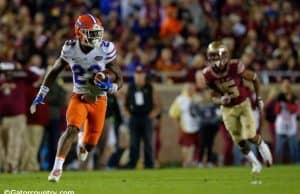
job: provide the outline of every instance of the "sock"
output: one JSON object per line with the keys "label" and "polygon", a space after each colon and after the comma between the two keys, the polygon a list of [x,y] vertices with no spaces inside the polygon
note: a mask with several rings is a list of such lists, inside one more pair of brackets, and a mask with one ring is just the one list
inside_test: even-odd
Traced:
{"label": "sock", "polygon": [[265,143],[262,139],[261,141],[258,145],[258,147],[260,147],[264,145]]}
{"label": "sock", "polygon": [[57,157],[55,158],[55,162],[53,168],[54,169],[62,169],[63,168],[63,164],[65,160],[63,157]]}
{"label": "sock", "polygon": [[258,159],[256,157],[252,151],[248,151],[250,152],[246,155],[246,157],[252,164],[255,163],[259,163]]}

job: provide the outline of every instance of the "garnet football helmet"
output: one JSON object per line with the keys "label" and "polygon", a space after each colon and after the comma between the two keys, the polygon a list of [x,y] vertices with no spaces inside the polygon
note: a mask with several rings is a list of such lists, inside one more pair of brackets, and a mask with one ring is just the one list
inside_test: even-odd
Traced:
{"label": "garnet football helmet", "polygon": [[226,45],[219,41],[212,41],[208,46],[207,53],[207,57],[210,64],[212,64],[213,69],[218,72],[221,73],[225,71],[226,69],[226,64],[229,62],[230,58],[230,54],[229,50]]}
{"label": "garnet football helmet", "polygon": [[79,16],[75,24],[74,30],[75,32],[76,38],[84,45],[92,47],[99,47],[101,43],[103,37],[104,29],[99,19],[90,14],[84,14]]}

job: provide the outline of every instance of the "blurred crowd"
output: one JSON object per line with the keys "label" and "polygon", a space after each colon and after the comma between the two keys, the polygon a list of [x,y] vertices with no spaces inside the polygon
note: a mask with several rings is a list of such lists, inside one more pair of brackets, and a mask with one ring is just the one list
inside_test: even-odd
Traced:
{"label": "blurred crowd", "polygon": [[[53,64],[65,40],[74,38],[73,29],[74,22],[81,13],[89,12],[100,18],[105,29],[104,39],[115,42],[118,52],[117,63],[121,65],[126,81],[132,84],[126,92],[110,97],[106,123],[105,132],[97,148],[93,150],[87,163],[83,164],[77,162],[75,154],[70,156],[67,162],[68,169],[90,168],[134,168],[141,165],[148,169],[159,165],[161,119],[164,114],[159,96],[149,81],[163,83],[180,83],[187,82],[182,91],[187,107],[171,106],[170,117],[178,121],[179,143],[182,149],[182,166],[187,167],[205,164],[209,166],[218,165],[221,157],[213,152],[214,138],[220,129],[223,138],[222,165],[241,164],[240,154],[235,148],[221,122],[217,108],[210,102],[198,101],[193,83],[196,71],[203,68],[206,64],[205,50],[210,41],[220,39],[230,48],[233,57],[238,57],[250,68],[259,73],[264,83],[275,82],[283,84],[282,90],[271,92],[266,102],[265,114],[260,118],[266,120],[271,137],[270,144],[277,162],[299,162],[297,117],[298,113],[298,98],[289,84],[300,81],[300,3],[296,0],[283,1],[261,0],[179,0],[175,1],[145,0],[77,0],[72,1],[56,0],[49,1],[37,0],[0,0],[0,117],[1,121],[0,134],[0,169],[6,172],[31,171],[51,169],[54,159],[58,137],[65,128],[65,111],[68,94],[64,81],[71,81],[65,75],[53,85],[47,99],[47,104],[42,106],[35,115],[29,114],[29,107],[39,87],[47,67]],[[180,108],[189,110],[188,117],[194,119],[186,129],[182,123]],[[153,94],[154,98],[149,98],[137,91],[135,85],[140,85]],[[143,141],[144,165],[139,163],[140,141]],[[132,101],[132,95],[139,94],[138,102]],[[201,98],[207,99],[205,92],[200,92]],[[290,152],[283,152],[287,147]],[[134,107],[141,111],[136,113]],[[196,105],[200,102],[201,106]]]}
{"label": "blurred crowd", "polygon": [[233,57],[240,57],[246,65],[257,71],[261,71],[264,83],[279,81],[284,77],[291,77],[294,81],[299,81],[299,75],[296,71],[300,69],[300,22],[299,1],[293,0],[284,1],[262,0],[164,0],[79,0],[69,1],[57,0],[45,1],[39,0],[35,1],[27,0],[0,0],[0,61],[11,61],[18,62],[24,65],[28,64],[33,55],[39,55],[42,59],[42,67],[46,68],[53,61],[52,57],[57,57],[65,40],[74,38],[73,33],[73,26],[77,16],[82,13],[89,12],[100,18],[105,29],[105,39],[113,41],[118,49],[118,62],[126,74],[131,76],[136,66],[143,65],[152,71],[158,82],[181,82],[188,79],[194,79],[195,69],[202,68],[205,64],[205,49],[210,40],[221,39],[231,48]]}

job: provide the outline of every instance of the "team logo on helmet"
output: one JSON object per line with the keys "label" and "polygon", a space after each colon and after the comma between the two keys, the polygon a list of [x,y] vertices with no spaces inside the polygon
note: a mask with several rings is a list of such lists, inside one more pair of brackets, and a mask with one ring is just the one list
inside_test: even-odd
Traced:
{"label": "team logo on helmet", "polygon": [[207,50],[207,57],[210,64],[212,64],[213,67],[215,71],[220,72],[220,73],[225,71],[226,70],[226,66],[230,58],[229,50],[226,45],[219,41],[215,41],[211,43],[210,43]]}
{"label": "team logo on helmet", "polygon": [[77,20],[74,27],[76,38],[83,44],[87,46],[94,47],[99,47],[101,43],[103,36],[104,30],[102,24],[99,19],[90,14],[83,14],[85,15],[80,15]]}

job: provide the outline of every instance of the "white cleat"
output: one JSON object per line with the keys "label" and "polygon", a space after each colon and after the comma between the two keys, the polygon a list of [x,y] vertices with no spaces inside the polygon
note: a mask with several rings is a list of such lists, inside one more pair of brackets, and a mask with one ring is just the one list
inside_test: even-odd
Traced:
{"label": "white cleat", "polygon": [[260,173],[262,170],[262,165],[258,162],[254,163],[252,163],[252,168],[251,173],[254,174],[260,174]]}
{"label": "white cleat", "polygon": [[78,160],[83,161],[85,161],[86,160],[88,156],[88,152],[83,144],[79,144],[78,142],[77,147],[77,149],[76,149]]}
{"label": "white cleat", "polygon": [[88,153],[83,143],[82,138],[83,140],[83,135],[84,135],[82,131],[81,130],[78,134],[78,141],[76,151],[78,159],[78,160],[83,161],[85,161],[87,159],[88,155]]}
{"label": "white cleat", "polygon": [[260,145],[258,147],[259,152],[262,157],[264,162],[266,165],[266,166],[270,167],[271,166],[273,161],[272,160],[272,156],[269,148],[267,144],[263,141],[262,141]]}
{"label": "white cleat", "polygon": [[55,169],[57,170],[52,170],[49,175],[48,177],[48,181],[51,182],[57,182],[59,181],[61,176],[62,176],[62,169]]}

